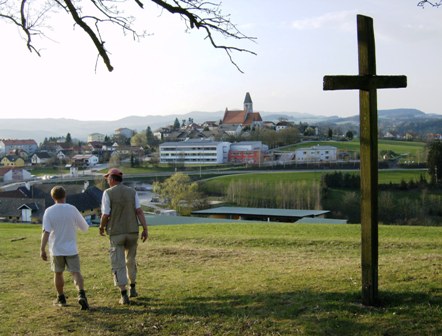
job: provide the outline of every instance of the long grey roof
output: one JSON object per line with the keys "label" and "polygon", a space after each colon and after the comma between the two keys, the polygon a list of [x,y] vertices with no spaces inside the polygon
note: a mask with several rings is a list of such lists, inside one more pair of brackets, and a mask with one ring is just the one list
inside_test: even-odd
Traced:
{"label": "long grey roof", "polygon": [[194,214],[222,214],[226,215],[230,214],[235,215],[252,215],[265,216],[288,217],[306,217],[319,216],[330,212],[327,210],[305,210],[287,209],[265,208],[258,208],[236,207],[218,207],[216,208],[207,209],[191,212]]}
{"label": "long grey roof", "polygon": [[343,219],[320,218],[316,218],[304,217],[295,222],[301,224],[347,224],[347,220]]}

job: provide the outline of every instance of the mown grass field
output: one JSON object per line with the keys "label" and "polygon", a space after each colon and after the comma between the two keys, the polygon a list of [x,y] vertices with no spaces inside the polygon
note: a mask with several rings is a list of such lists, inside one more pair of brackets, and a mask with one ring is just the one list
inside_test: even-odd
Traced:
{"label": "mown grass field", "polygon": [[442,230],[434,227],[415,227],[379,226],[379,274],[380,306],[366,307],[360,304],[361,279],[360,274],[360,225],[250,224],[211,224],[150,227],[150,241],[140,245],[138,255],[139,272],[138,287],[140,294],[129,307],[117,305],[118,293],[113,286],[107,253],[108,239],[99,236],[97,228],[91,228],[87,234],[79,234],[79,246],[83,273],[91,307],[90,311],[81,311],[75,301],[76,295],[69,274],[65,277],[69,307],[61,308],[52,306],[54,291],[49,264],[39,259],[40,226],[0,224],[0,289],[1,335],[438,335],[442,334],[441,288]]}
{"label": "mown grass field", "polygon": [[[307,171],[279,172],[276,171],[266,172],[259,172],[246,174],[222,176],[206,180],[202,182],[204,189],[217,192],[224,192],[232,181],[253,181],[257,180],[269,183],[286,182],[295,182],[299,181],[312,182],[319,182],[323,174],[335,172],[334,170],[330,170],[319,171]],[[379,184],[399,184],[402,180],[408,182],[412,180],[419,182],[421,174],[425,178],[429,179],[427,171],[419,169],[395,170],[379,170]],[[359,171],[348,171],[350,173],[359,174]],[[341,172],[346,173],[347,171],[343,171]]]}

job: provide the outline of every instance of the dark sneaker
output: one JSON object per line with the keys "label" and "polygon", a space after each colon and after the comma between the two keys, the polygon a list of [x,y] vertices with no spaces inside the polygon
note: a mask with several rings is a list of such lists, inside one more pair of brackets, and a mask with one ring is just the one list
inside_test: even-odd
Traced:
{"label": "dark sneaker", "polygon": [[63,307],[67,305],[66,298],[64,294],[60,295],[58,295],[56,300],[53,301],[53,304],[59,306],[59,307]]}
{"label": "dark sneaker", "polygon": [[119,301],[120,304],[125,305],[129,305],[130,303],[130,302],[129,298],[127,294],[123,294],[125,295],[122,295]]}
{"label": "dark sneaker", "polygon": [[88,302],[86,297],[84,296],[79,296],[78,301],[79,305],[80,303],[81,309],[82,310],[88,310],[89,308]]}
{"label": "dark sneaker", "polygon": [[131,298],[136,297],[138,296],[138,292],[136,290],[135,286],[132,287],[131,285],[129,296]]}

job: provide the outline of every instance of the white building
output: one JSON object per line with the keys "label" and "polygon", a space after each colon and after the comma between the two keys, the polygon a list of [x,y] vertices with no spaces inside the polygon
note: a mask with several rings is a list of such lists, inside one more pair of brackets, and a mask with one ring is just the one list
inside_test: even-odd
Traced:
{"label": "white building", "polygon": [[74,166],[81,167],[92,167],[98,164],[99,160],[97,156],[89,154],[85,154],[83,155],[79,154],[72,157],[72,163]]}
{"label": "white building", "polygon": [[122,136],[128,139],[129,139],[134,135],[135,131],[127,128],[119,128],[115,130],[115,135],[118,136]]}
{"label": "white building", "polygon": [[0,181],[5,182],[15,182],[28,180],[32,178],[31,174],[30,172],[26,170],[21,168],[7,167],[4,167],[0,168]]}
{"label": "white building", "polygon": [[331,162],[337,160],[337,148],[332,146],[321,146],[317,145],[312,147],[306,148],[300,148],[295,151],[295,158],[296,162],[300,163],[307,162]]}
{"label": "white building", "polygon": [[189,139],[189,140],[177,142],[168,142],[164,143],[159,146],[160,154],[160,163],[173,163],[196,164],[219,164],[227,162],[228,158],[228,154],[230,146],[230,142],[220,142],[204,139]]}
{"label": "white building", "polygon": [[91,133],[93,134],[89,134],[87,140],[88,143],[95,142],[104,142],[106,136],[100,133]]}
{"label": "white building", "polygon": [[38,146],[35,140],[31,139],[20,140],[18,139],[10,139],[4,140],[6,139],[0,139],[0,154],[7,154],[12,151],[17,150],[23,150],[29,154],[30,155],[31,155],[37,151],[38,147]]}
{"label": "white building", "polygon": [[50,154],[48,152],[44,151],[40,152],[38,152],[34,153],[31,157],[31,161],[32,165],[44,165],[50,162],[52,158]]}

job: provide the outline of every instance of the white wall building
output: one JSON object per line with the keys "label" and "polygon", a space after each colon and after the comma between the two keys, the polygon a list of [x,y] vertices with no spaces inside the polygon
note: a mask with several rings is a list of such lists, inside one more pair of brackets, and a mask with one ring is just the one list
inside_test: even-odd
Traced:
{"label": "white wall building", "polygon": [[27,180],[32,179],[31,173],[24,169],[20,168],[2,167],[4,168],[0,168],[0,181],[5,182],[14,182],[23,181]]}
{"label": "white wall building", "polygon": [[115,135],[120,136],[122,136],[128,139],[129,139],[134,135],[135,131],[127,128],[119,128],[115,130]]}
{"label": "white wall building", "polygon": [[307,162],[331,162],[337,160],[337,148],[332,146],[321,146],[317,145],[312,147],[306,148],[300,148],[295,151],[295,158],[296,162],[300,163]]}
{"label": "white wall building", "polygon": [[81,167],[92,167],[98,164],[99,160],[97,156],[89,154],[79,154],[72,157],[72,163],[74,166]]}
{"label": "white wall building", "polygon": [[31,139],[20,140],[18,139],[10,139],[6,140],[4,139],[0,139],[0,154],[7,154],[11,151],[16,150],[23,150],[29,154],[31,155],[37,151],[38,147],[38,146],[35,140]]}
{"label": "white wall building", "polygon": [[91,133],[93,134],[89,134],[87,140],[88,143],[93,142],[104,142],[105,138],[105,135],[100,133]]}
{"label": "white wall building", "polygon": [[227,162],[228,158],[228,154],[230,146],[230,142],[220,142],[204,139],[189,139],[189,140],[177,142],[165,142],[159,146],[160,152],[160,163],[173,163],[196,164],[221,164]]}

